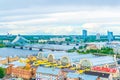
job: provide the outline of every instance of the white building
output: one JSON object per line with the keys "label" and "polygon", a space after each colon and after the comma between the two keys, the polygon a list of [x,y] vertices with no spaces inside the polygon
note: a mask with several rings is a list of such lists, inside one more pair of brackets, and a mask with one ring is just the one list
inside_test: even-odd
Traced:
{"label": "white building", "polygon": [[38,43],[43,43],[49,41],[47,40],[40,39],[39,41],[38,39]]}
{"label": "white building", "polygon": [[8,43],[11,41],[7,40],[3,40],[3,43],[7,44]]}
{"label": "white building", "polygon": [[65,41],[65,38],[51,38],[50,41],[54,41],[59,42]]}

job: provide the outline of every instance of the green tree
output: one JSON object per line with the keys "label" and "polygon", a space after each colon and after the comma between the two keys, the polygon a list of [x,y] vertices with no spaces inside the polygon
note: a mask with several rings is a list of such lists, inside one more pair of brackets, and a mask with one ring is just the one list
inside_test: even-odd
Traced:
{"label": "green tree", "polygon": [[5,47],[5,45],[4,44],[0,44],[0,48]]}
{"label": "green tree", "polygon": [[88,53],[98,53],[100,51],[97,49],[91,49],[86,51]]}
{"label": "green tree", "polygon": [[5,69],[1,67],[0,68],[0,78],[3,78],[5,75]]}
{"label": "green tree", "polygon": [[67,50],[68,54],[69,53],[75,52],[75,50],[71,49]]}
{"label": "green tree", "polygon": [[103,47],[102,49],[101,47],[101,53],[108,54],[114,54],[114,52],[112,48],[107,47]]}

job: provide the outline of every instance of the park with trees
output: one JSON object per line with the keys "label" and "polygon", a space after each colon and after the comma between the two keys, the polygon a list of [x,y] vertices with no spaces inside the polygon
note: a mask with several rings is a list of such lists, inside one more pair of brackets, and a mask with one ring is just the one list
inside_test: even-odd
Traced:
{"label": "park with trees", "polygon": [[80,46],[77,50],[74,46],[73,49],[68,50],[67,52],[72,53],[73,52],[77,52],[79,54],[89,54],[89,53],[93,54],[106,55],[114,55],[115,54],[112,48],[108,47],[103,47],[100,49],[86,49],[86,46],[82,46],[84,47]]}
{"label": "park with trees", "polygon": [[0,67],[0,79],[2,79],[6,74],[6,72],[4,68]]}

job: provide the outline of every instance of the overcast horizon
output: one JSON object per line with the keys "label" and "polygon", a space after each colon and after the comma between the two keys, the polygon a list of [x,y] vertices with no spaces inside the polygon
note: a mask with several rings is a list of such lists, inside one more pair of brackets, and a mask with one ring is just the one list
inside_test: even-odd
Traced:
{"label": "overcast horizon", "polygon": [[98,33],[99,33],[102,35],[106,35],[107,33],[107,31],[111,31],[115,34],[120,35],[120,0],[0,0],[0,34],[6,34],[8,33],[13,34],[32,35],[80,35],[82,34],[82,30],[85,29],[87,30],[89,35],[94,35]]}

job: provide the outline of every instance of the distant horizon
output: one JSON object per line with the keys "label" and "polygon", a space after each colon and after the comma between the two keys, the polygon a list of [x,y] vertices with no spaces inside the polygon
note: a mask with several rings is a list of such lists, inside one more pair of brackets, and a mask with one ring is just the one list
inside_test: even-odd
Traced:
{"label": "distant horizon", "polygon": [[[22,36],[82,36],[82,34],[65,34],[59,35],[61,34],[20,34]],[[96,34],[89,34],[91,35],[88,34],[87,36],[96,36]],[[11,34],[11,36],[15,36],[20,35],[18,34]],[[0,36],[7,36],[7,34],[2,34],[4,35],[0,34]],[[99,35],[102,36],[107,36],[107,34],[102,34],[104,35]],[[120,35],[114,34],[114,36],[120,36]]]}
{"label": "distant horizon", "polygon": [[[82,35],[83,34],[82,31],[85,30],[87,31],[87,35],[95,35],[99,34],[105,36],[103,35],[108,35],[108,32],[112,32],[113,31],[106,31],[106,33],[104,34],[99,33],[89,34],[89,31],[85,29],[84,29],[80,31],[82,33],[78,34],[38,34],[40,33],[34,34],[19,34],[21,33],[15,34],[8,33],[4,34],[0,34],[1,35]],[[114,35],[120,35],[120,34],[114,34],[114,31],[113,34]]]}

